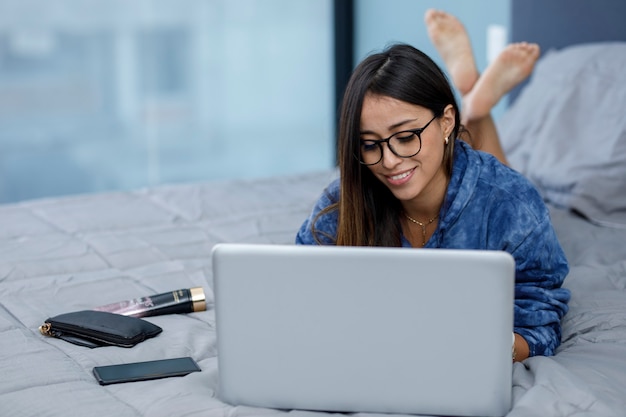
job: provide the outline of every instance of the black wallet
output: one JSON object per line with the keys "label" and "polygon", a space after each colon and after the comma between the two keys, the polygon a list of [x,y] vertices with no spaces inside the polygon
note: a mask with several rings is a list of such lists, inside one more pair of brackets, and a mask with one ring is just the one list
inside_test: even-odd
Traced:
{"label": "black wallet", "polygon": [[59,315],[47,319],[43,325],[38,328],[43,335],[59,338],[71,343],[92,348],[107,346],[132,347],[146,339],[153,337],[162,332],[162,328],[142,319],[108,312],[87,310],[83,310]]}

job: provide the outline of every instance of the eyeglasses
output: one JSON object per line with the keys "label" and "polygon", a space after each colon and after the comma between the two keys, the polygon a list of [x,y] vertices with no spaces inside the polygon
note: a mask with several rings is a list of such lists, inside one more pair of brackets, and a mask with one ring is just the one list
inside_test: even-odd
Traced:
{"label": "eyeglasses", "polygon": [[426,125],[421,128],[402,131],[396,133],[385,139],[375,140],[361,139],[360,149],[360,153],[357,158],[361,164],[368,166],[376,164],[382,160],[383,156],[383,149],[382,144],[386,143],[389,150],[395,155],[402,158],[409,158],[418,154],[421,149],[421,134],[437,116],[434,116]]}

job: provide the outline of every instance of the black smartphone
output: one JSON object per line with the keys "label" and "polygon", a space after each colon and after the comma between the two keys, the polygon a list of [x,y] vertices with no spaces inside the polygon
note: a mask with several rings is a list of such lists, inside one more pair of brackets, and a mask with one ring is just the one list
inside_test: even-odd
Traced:
{"label": "black smartphone", "polygon": [[179,358],[167,359],[150,361],[111,365],[94,367],[93,372],[100,385],[105,385],[118,383],[149,380],[177,376],[183,376],[193,372],[200,372],[200,368],[193,358],[189,357],[181,357]]}

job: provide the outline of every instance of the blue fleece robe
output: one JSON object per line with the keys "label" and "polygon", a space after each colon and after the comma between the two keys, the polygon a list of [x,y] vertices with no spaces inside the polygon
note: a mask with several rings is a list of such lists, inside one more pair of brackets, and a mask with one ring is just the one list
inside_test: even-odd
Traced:
{"label": "blue fleece robe", "polygon": [[[514,331],[524,337],[530,348],[530,355],[553,355],[561,340],[561,320],[568,310],[569,290],[560,287],[569,270],[567,261],[551,223],[549,212],[540,195],[527,179],[517,172],[503,165],[491,155],[473,150],[465,142],[457,140],[455,144],[453,171],[444,202],[440,211],[438,225],[425,248],[446,248],[500,250],[507,251],[514,257],[516,264]],[[296,237],[296,244],[316,244],[311,229],[311,223],[318,212],[339,199],[339,179],[329,185],[300,229]],[[335,237],[337,228],[337,212],[333,211],[319,218],[315,224],[317,231]],[[324,244],[333,244],[334,240],[318,235]],[[403,235],[401,244],[405,247],[412,246]]]}

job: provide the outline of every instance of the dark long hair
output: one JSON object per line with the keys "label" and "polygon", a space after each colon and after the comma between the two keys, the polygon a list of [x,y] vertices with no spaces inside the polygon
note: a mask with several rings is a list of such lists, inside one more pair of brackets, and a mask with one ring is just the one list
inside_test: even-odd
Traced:
{"label": "dark long hair", "polygon": [[458,137],[461,129],[459,111],[453,91],[443,71],[425,54],[410,45],[395,44],[381,52],[369,56],[356,67],[349,81],[344,94],[340,118],[338,148],[341,188],[339,201],[326,209],[320,215],[338,209],[337,245],[356,246],[401,246],[400,203],[383,183],[379,181],[366,166],[361,165],[355,156],[360,152],[360,122],[363,103],[366,94],[385,96],[430,109],[436,117],[440,117],[447,105],[453,105],[455,112],[455,126],[444,152],[443,162],[446,175],[451,176],[454,145],[454,138]]}

